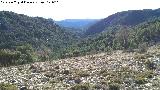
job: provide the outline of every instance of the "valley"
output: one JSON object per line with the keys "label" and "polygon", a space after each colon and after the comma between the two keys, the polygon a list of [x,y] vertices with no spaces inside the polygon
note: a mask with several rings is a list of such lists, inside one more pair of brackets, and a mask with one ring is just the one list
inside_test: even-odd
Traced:
{"label": "valley", "polygon": [[8,11],[0,11],[0,90],[159,90],[160,88],[160,9],[145,9],[143,10],[130,10],[126,11],[118,12],[107,17],[103,19],[68,19],[60,21],[56,21],[51,19],[46,19],[42,17],[33,17]]}

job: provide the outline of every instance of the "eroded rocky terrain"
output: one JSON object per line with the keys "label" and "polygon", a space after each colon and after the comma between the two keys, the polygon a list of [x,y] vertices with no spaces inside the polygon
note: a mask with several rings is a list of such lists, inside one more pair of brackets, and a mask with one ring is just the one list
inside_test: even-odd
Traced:
{"label": "eroded rocky terrain", "polygon": [[8,83],[16,85],[20,90],[120,90],[160,90],[160,46],[154,46],[150,48],[145,52],[141,53],[140,53],[136,51],[136,50],[132,52],[122,51],[115,51],[111,52],[92,55],[89,55],[81,57],[77,57],[59,60],[55,61],[41,62],[36,62],[36,63],[17,66],[5,67],[1,67],[0,70],[0,83]]}

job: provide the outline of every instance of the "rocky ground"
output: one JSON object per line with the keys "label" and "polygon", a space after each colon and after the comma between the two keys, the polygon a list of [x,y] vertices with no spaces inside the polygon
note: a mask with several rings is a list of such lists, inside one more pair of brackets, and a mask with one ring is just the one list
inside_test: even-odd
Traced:
{"label": "rocky ground", "polygon": [[1,67],[0,70],[0,83],[8,83],[16,85],[17,88],[21,90],[160,90],[160,46],[155,46],[150,48],[145,52],[140,53],[136,50],[132,52],[124,51],[115,51],[107,53],[103,53],[94,55],[89,55],[81,57],[77,57],[59,60],[55,61],[41,62],[36,62],[36,63],[17,66],[5,67]]}

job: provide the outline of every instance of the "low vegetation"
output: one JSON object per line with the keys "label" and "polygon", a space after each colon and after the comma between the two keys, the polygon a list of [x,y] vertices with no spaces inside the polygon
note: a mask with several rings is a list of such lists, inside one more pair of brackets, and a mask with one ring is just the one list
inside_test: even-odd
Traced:
{"label": "low vegetation", "polygon": [[7,84],[1,83],[0,83],[0,90],[17,90],[19,89],[15,86],[17,85],[13,85],[6,83]]}

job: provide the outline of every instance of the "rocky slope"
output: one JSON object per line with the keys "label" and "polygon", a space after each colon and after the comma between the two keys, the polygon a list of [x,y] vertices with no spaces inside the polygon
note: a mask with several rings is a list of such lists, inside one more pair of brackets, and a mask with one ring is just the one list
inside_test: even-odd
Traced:
{"label": "rocky slope", "polygon": [[120,50],[111,52],[98,54],[94,55],[86,55],[88,56],[70,58],[61,60],[44,62],[36,62],[36,63],[17,66],[5,67],[1,67],[0,70],[0,83],[8,83],[16,85],[20,90],[159,90],[160,88],[160,45],[158,45],[147,49],[147,51],[142,53],[138,52],[138,50],[134,50],[133,52],[121,51]]}

